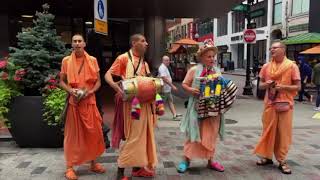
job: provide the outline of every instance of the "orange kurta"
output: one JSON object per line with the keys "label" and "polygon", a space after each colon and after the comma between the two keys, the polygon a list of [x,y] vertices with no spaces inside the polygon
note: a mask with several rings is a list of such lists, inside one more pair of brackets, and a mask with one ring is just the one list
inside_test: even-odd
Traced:
{"label": "orange kurta", "polygon": [[[212,117],[202,120],[201,121],[199,125],[201,142],[192,142],[189,140],[186,141],[184,145],[184,154],[187,158],[192,159],[198,158],[203,159],[212,159],[214,155],[215,151],[216,144],[219,131],[220,123],[220,116],[215,116],[217,117]],[[192,86],[192,82],[195,75],[196,67],[192,67],[188,72],[183,82],[191,87]]]}
{"label": "orange kurta", "polygon": [[[70,99],[65,123],[64,142],[64,153],[66,161],[66,165],[69,166],[79,165],[89,161],[94,160],[104,152],[105,148],[101,125],[102,119],[96,105],[95,95],[93,94],[78,102],[76,104],[72,96]],[[62,64],[61,73],[67,75],[68,83],[72,88],[81,88],[92,89],[96,83],[97,73],[100,71],[96,59],[87,55],[88,60],[84,65],[79,75],[78,71],[85,57],[79,58],[70,58],[70,56],[64,58]]]}
{"label": "orange kurta", "polygon": [[[155,167],[157,163],[156,146],[154,138],[154,128],[156,121],[157,116],[156,116],[154,107],[154,103],[141,103],[141,111],[139,120],[131,120],[131,102],[124,102],[124,132],[126,140],[120,148],[120,152],[118,160],[118,165],[120,168],[133,167]],[[109,70],[113,75],[121,76],[124,80],[133,77],[133,67],[138,67],[139,62],[139,58],[133,55],[133,64],[129,59],[127,54],[121,54],[115,61],[112,66]],[[141,64],[138,69],[137,74],[140,76],[145,76],[149,70],[147,63],[142,63],[142,60]]]}
{"label": "orange kurta", "polygon": [[[273,103],[268,97],[268,91],[267,91],[264,102],[265,106],[262,118],[263,128],[262,135],[254,151],[255,154],[264,158],[272,159],[274,153],[276,159],[280,162],[285,161],[292,141],[292,116],[293,110],[294,100],[293,100],[297,92],[295,91],[280,91],[275,101],[284,101],[289,102],[292,108],[286,112],[277,113],[272,103]],[[272,80],[276,81],[276,83],[284,85],[292,85],[294,81],[300,80],[299,70],[296,64],[285,58],[285,61],[281,64],[277,64],[272,61],[264,65],[260,73],[260,77],[264,79],[265,81]],[[276,74],[277,71],[280,72],[282,71],[281,76]]]}

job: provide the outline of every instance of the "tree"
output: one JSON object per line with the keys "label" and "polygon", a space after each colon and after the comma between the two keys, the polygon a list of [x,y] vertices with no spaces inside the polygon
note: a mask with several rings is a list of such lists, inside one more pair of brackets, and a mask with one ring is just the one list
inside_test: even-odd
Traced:
{"label": "tree", "polygon": [[56,17],[48,12],[49,8],[49,4],[45,4],[41,7],[43,8],[43,12],[36,12],[36,18],[33,22],[34,26],[30,28],[26,28],[19,32],[17,36],[18,42],[18,47],[10,47],[10,55],[9,53],[10,60],[14,65],[24,70],[25,74],[21,80],[21,84],[24,91],[24,95],[40,95],[42,88],[46,85],[45,80],[51,75],[56,75],[59,71],[62,58],[69,52],[65,47],[64,41],[63,43],[58,35],[54,27],[54,18]]}

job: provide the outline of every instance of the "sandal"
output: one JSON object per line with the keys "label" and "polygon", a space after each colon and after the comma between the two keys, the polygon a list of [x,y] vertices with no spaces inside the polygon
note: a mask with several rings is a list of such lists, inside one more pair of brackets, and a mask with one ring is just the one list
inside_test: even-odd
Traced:
{"label": "sandal", "polygon": [[281,162],[283,163],[279,163],[279,167],[278,167],[283,174],[291,174],[292,173],[290,168],[286,162]]}
{"label": "sandal", "polygon": [[190,163],[185,161],[181,161],[179,164],[177,169],[178,173],[185,173],[189,167]]}
{"label": "sandal", "polygon": [[106,171],[106,169],[99,163],[95,163],[92,165],[91,166],[90,170],[93,172],[100,174],[107,172]]}
{"label": "sandal", "polygon": [[223,166],[218,162],[210,162],[212,163],[208,164],[208,168],[214,170],[218,171],[219,172],[224,172],[224,166]]}
{"label": "sandal", "polygon": [[65,175],[66,179],[71,180],[77,180],[78,178],[76,175],[76,174],[73,168],[68,168],[65,173]]}
{"label": "sandal", "polygon": [[256,165],[261,166],[269,165],[273,164],[273,161],[271,159],[263,158],[256,162]]}
{"label": "sandal", "polygon": [[136,171],[132,171],[132,176],[135,177],[153,177],[155,176],[155,172],[154,171],[150,171],[144,168],[140,168],[140,169]]}

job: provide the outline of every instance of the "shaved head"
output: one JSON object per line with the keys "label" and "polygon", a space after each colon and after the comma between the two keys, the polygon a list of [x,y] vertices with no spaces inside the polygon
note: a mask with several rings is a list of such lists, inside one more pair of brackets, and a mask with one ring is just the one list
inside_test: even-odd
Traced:
{"label": "shaved head", "polygon": [[143,56],[145,53],[147,49],[148,45],[148,44],[144,35],[140,34],[135,34],[130,37],[130,42],[132,50],[140,56]]}
{"label": "shaved head", "polygon": [[133,43],[139,41],[141,39],[145,38],[145,36],[141,34],[134,34],[130,36],[130,45],[133,46]]}
{"label": "shaved head", "polygon": [[171,65],[170,64],[170,60],[169,56],[165,55],[162,57],[162,63],[167,66]]}
{"label": "shaved head", "polygon": [[72,36],[72,40],[77,36],[81,37],[84,42],[84,38],[82,34],[78,33],[77,33]]}

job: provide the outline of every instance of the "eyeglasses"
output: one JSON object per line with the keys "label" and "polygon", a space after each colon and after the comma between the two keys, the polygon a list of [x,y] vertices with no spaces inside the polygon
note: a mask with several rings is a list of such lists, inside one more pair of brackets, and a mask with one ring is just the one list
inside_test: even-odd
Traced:
{"label": "eyeglasses", "polygon": [[269,50],[281,48],[285,48],[283,47],[270,47]]}

